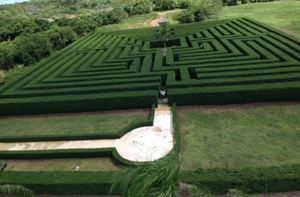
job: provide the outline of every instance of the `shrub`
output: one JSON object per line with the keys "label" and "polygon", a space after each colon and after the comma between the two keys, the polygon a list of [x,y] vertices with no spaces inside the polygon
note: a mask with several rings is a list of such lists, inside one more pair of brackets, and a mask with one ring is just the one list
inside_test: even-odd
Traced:
{"label": "shrub", "polygon": [[15,54],[15,49],[13,44],[14,43],[10,41],[0,42],[0,69],[8,69],[13,67]]}
{"label": "shrub", "polygon": [[128,14],[127,13],[123,8],[119,7],[112,10],[112,11],[108,13],[106,18],[105,20],[105,24],[110,24],[119,23],[124,19],[128,18]]}
{"label": "shrub", "polygon": [[154,0],[153,2],[155,6],[154,7],[155,10],[171,10],[179,7],[178,1],[174,0]]}
{"label": "shrub", "polygon": [[44,57],[46,57],[50,54],[51,50],[51,45],[46,35],[39,33],[40,34],[35,34],[28,36],[20,36],[16,38],[15,42],[14,42],[17,49],[16,60],[16,62],[20,63],[24,63],[24,65],[27,65],[32,64],[38,61]]}
{"label": "shrub", "polygon": [[195,17],[194,13],[190,10],[187,11],[179,13],[178,17],[177,15],[175,19],[181,23],[190,23],[195,21]]}
{"label": "shrub", "polygon": [[61,49],[72,43],[72,42],[76,40],[77,35],[76,34],[71,27],[55,27],[46,33],[49,39],[53,49],[57,49],[55,50]]}
{"label": "shrub", "polygon": [[152,12],[153,4],[151,1],[139,0],[138,1],[134,1],[131,3],[127,4],[124,8],[124,9],[127,13],[130,16],[140,14],[145,14],[150,13]]}
{"label": "shrub", "polygon": [[226,3],[226,5],[231,6],[237,5],[237,0],[227,0]]}
{"label": "shrub", "polygon": [[202,0],[200,1],[196,1],[191,3],[191,5],[187,10],[180,14],[178,16],[176,20],[177,20],[182,23],[194,22],[195,21],[199,22],[205,20],[205,19],[214,18],[216,17],[218,12],[221,8],[221,2],[218,0]]}

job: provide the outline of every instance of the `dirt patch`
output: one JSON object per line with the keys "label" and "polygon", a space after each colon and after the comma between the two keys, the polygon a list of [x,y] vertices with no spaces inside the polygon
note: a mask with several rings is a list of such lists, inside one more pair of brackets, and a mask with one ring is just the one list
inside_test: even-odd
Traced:
{"label": "dirt patch", "polygon": [[151,20],[147,22],[147,25],[152,27],[159,26],[159,21],[165,18],[167,18],[168,14],[173,13],[171,12],[176,12],[176,9],[175,11],[173,10],[169,11],[165,11],[161,12],[158,13],[158,18]]}

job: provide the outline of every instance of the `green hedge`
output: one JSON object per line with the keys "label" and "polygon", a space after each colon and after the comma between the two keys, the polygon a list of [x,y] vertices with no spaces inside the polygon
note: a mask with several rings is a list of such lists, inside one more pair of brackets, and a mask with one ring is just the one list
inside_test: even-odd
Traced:
{"label": "green hedge", "polygon": [[114,148],[102,148],[100,149],[71,149],[51,150],[36,150],[32,151],[28,150],[24,151],[0,151],[0,158],[3,159],[42,159],[63,158],[83,158],[96,157],[107,156],[111,156]]}
{"label": "green hedge", "polygon": [[300,84],[295,83],[291,82],[283,82],[279,83],[273,83],[242,85],[233,85],[213,87],[200,87],[181,89],[175,89],[169,90],[168,94],[169,100],[169,104],[174,102],[180,105],[207,104],[224,104],[243,103],[254,102],[277,101],[295,101],[300,100]]}
{"label": "green hedge", "polygon": [[[35,172],[15,171],[5,171],[0,175],[1,179],[1,183],[8,184],[16,184],[24,186],[29,189],[33,190],[36,194],[84,194],[105,195],[109,194],[112,181],[112,177],[115,172],[113,171],[103,172],[105,171],[85,172],[51,172],[39,171]],[[116,189],[113,193],[114,195],[119,193]]]}
{"label": "green hedge", "polygon": [[[60,99],[56,98],[54,99],[50,97],[43,99],[39,99],[39,97],[34,100],[24,98],[22,101],[18,100],[15,101],[11,100],[6,100],[6,102],[0,102],[0,115],[14,115],[31,114],[52,113],[75,112],[93,111],[100,110],[125,109],[132,108],[143,108],[150,107],[152,104],[157,102],[157,96],[158,87],[157,90],[149,90],[143,93],[141,92],[127,92],[122,93],[122,95],[114,97],[114,94],[106,95],[83,95],[81,96],[77,95],[73,95],[71,100],[67,97],[60,97]],[[129,96],[124,96],[127,94]]]}
{"label": "green hedge", "polygon": [[210,191],[216,193],[227,193],[229,189],[237,188],[241,188],[246,189],[251,193],[263,193],[267,190],[269,192],[275,192],[300,191],[300,164],[296,165],[288,166],[283,166],[260,168],[229,169],[198,169],[194,171],[185,171],[181,172],[180,177],[180,181],[196,185],[202,188],[208,189]]}

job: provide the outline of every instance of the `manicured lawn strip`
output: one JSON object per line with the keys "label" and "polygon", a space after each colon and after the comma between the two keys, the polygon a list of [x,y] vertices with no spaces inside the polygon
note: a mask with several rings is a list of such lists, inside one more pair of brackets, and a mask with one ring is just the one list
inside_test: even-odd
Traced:
{"label": "manicured lawn strip", "polygon": [[182,171],[180,175],[180,180],[184,182],[199,186],[200,188],[205,189],[211,192],[216,193],[228,193],[229,189],[241,188],[245,190],[250,193],[278,192],[299,191],[300,187],[300,165],[299,164],[295,165],[288,165],[271,167],[259,168],[228,169],[222,169],[218,168],[212,169],[199,169],[192,171]]}
{"label": "manicured lawn strip", "polygon": [[84,114],[57,115],[50,116],[17,117],[12,117],[0,118],[0,141],[4,142],[23,141],[40,141],[63,140],[70,139],[68,140],[85,139],[110,138],[117,138],[129,131],[140,126],[151,125],[153,120],[149,117],[153,109],[149,110],[145,109],[144,110],[122,111],[105,112],[105,113],[98,112],[94,114],[90,113]]}
{"label": "manicured lawn strip", "polygon": [[178,108],[180,130],[182,138],[182,149],[181,153],[183,161],[183,170],[188,170],[192,171],[201,168],[224,168],[232,169],[252,167],[254,168],[287,165],[300,164],[300,144],[298,143],[300,134],[300,104],[280,105],[271,105],[264,106],[262,104],[257,106],[253,105],[225,106],[214,106],[210,107],[206,106],[183,109],[185,108]]}
{"label": "manicured lawn strip", "polygon": [[41,171],[45,172],[62,171],[91,171],[95,172],[100,171],[112,171],[119,170],[123,167],[121,165],[117,165],[113,160],[108,157],[97,157],[95,158],[74,158],[52,159],[45,159],[23,160],[0,160],[7,164],[6,171],[24,171],[28,172]]}

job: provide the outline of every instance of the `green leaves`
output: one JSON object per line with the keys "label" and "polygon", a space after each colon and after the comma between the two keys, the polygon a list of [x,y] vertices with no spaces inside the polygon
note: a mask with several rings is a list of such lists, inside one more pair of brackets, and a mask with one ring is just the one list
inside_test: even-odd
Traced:
{"label": "green leaves", "polygon": [[0,194],[2,194],[6,196],[23,197],[33,197],[34,195],[33,191],[30,190],[22,186],[18,185],[4,185],[0,186]]}
{"label": "green leaves", "polygon": [[176,187],[177,183],[178,176],[180,169],[180,160],[176,152],[171,152],[166,158],[156,161],[135,166],[135,167],[125,169],[116,174],[113,178],[113,184],[111,190],[112,191],[117,188],[120,188],[122,195],[129,197],[138,197],[142,196],[149,197],[155,196],[164,197],[178,196]]}

